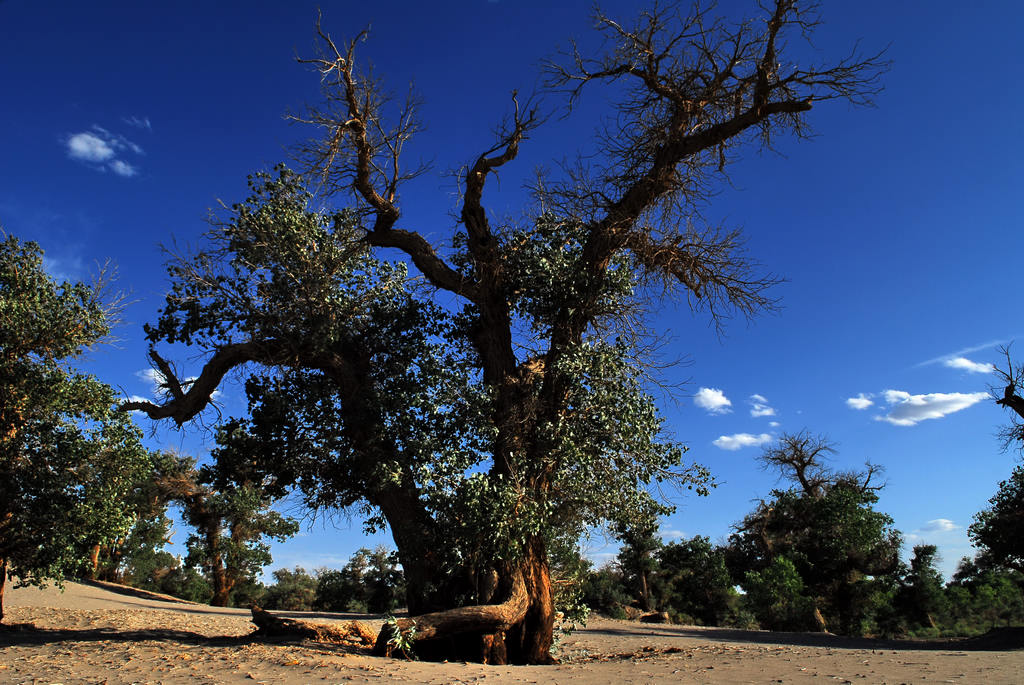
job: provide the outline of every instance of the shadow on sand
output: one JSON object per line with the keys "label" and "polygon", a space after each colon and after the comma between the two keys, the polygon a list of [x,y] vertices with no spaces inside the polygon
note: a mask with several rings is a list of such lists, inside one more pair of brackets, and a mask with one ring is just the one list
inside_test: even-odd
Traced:
{"label": "shadow on sand", "polygon": [[[76,629],[53,629],[39,628],[31,624],[15,624],[11,625],[0,625],[0,647],[52,644],[59,643],[94,642],[136,643],[150,641],[161,641],[193,646],[228,647],[252,644],[286,644],[304,642],[300,639],[271,637],[254,633],[238,636],[208,636],[190,631],[165,629],[120,631],[114,628]],[[317,649],[350,653],[360,651],[349,645],[317,642]]]}
{"label": "shadow on sand", "polygon": [[928,640],[854,638],[825,633],[794,633],[664,625],[655,627],[650,626],[614,628],[608,627],[588,629],[592,633],[623,637],[648,636],[662,638],[683,638],[700,640],[707,643],[765,644],[843,649],[874,650],[985,651],[1002,651],[1024,649],[1024,627],[995,628],[983,635],[970,638],[952,638]]}

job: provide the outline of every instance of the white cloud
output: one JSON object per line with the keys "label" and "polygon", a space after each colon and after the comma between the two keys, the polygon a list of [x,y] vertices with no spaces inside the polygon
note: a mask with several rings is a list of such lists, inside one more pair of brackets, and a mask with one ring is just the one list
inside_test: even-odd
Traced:
{"label": "white cloud", "polygon": [[71,135],[67,141],[68,155],[75,159],[96,163],[104,162],[114,157],[116,153],[109,142],[92,133],[85,132]]}
{"label": "white cloud", "polygon": [[951,520],[943,518],[928,521],[926,525],[921,527],[917,532],[931,532],[935,533],[942,532],[949,532],[961,528]]}
{"label": "white cloud", "polygon": [[136,167],[122,160],[116,159],[109,164],[112,171],[117,174],[124,177],[130,177],[134,176],[138,173]]}
{"label": "white cloud", "polygon": [[993,364],[985,364],[976,362],[961,356],[949,359],[943,362],[944,366],[973,373],[991,373],[994,369]]}
{"label": "white cloud", "polygon": [[751,406],[750,415],[753,417],[760,417],[773,416],[776,414],[776,410],[772,407],[768,405],[768,400],[763,396],[759,394],[752,394],[749,399]]}
{"label": "white cloud", "polygon": [[923,420],[941,418],[969,407],[987,398],[988,394],[983,392],[973,393],[934,393],[914,395],[904,391],[886,390],[883,394],[891,409],[887,415],[875,418],[899,426],[912,426]]}
{"label": "white cloud", "polygon": [[73,159],[93,165],[97,171],[111,171],[115,174],[124,177],[137,176],[137,167],[121,158],[125,152],[130,152],[139,155],[144,154],[143,148],[122,135],[113,133],[95,124],[91,130],[70,135],[65,142],[68,156]]}
{"label": "white cloud", "polygon": [[713,414],[721,414],[730,412],[732,403],[724,394],[721,390],[713,388],[701,387],[694,397],[694,403],[699,407],[704,409]]}
{"label": "white cloud", "polygon": [[775,428],[779,427],[781,424],[777,421],[770,421],[769,424],[770,427]]}
{"label": "white cloud", "polygon": [[713,444],[721,449],[731,451],[735,451],[744,447],[759,446],[771,441],[772,436],[766,433],[755,435],[747,433],[740,433],[727,436],[723,435],[713,441]]}
{"label": "white cloud", "polygon": [[853,409],[860,410],[866,409],[875,403],[868,396],[861,392],[857,397],[849,398],[846,401],[847,406]]}

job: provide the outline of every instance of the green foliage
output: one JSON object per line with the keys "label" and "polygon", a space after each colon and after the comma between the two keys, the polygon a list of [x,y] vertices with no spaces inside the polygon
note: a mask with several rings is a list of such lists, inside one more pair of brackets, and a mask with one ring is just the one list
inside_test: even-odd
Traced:
{"label": "green foliage", "polygon": [[180,560],[162,549],[145,558],[145,566],[140,565],[130,579],[133,587],[173,596],[199,603],[208,603],[213,595],[213,590],[210,584],[198,570],[183,565]]}
{"label": "green foliage", "polygon": [[397,554],[381,546],[373,550],[362,548],[356,551],[342,570],[322,570],[317,575],[316,595],[313,604],[314,609],[334,612],[381,613],[391,612],[403,603],[405,590],[403,575],[397,561]]}
{"label": "green foliage", "polygon": [[105,304],[102,285],[53,281],[43,270],[40,246],[7,236],[0,245],[0,562],[6,562],[8,575],[35,584],[82,571],[91,548],[125,536],[135,520],[123,503],[149,466],[148,454],[140,445],[140,433],[128,416],[115,410],[116,392],[92,376],[74,371],[69,364],[106,336],[110,329],[110,306]]}
{"label": "green foliage", "polygon": [[936,566],[938,551],[936,545],[916,545],[913,550],[913,557],[908,571],[895,598],[896,602],[906,619],[910,630],[925,628],[938,629],[938,622],[947,612],[947,600],[942,577]]}
{"label": "green foliage", "polygon": [[1024,466],[1019,465],[1013,471],[1010,478],[1000,483],[998,492],[989,500],[991,507],[976,514],[975,521],[969,528],[969,533],[972,540],[993,562],[1024,571],[1024,504]]}
{"label": "green foliage", "polygon": [[399,625],[396,617],[390,615],[385,618],[384,628],[388,630],[390,635],[387,642],[387,652],[389,656],[396,652],[402,655],[408,660],[415,660],[415,654],[414,650],[416,630],[415,623],[403,631]]}
{"label": "green foliage", "polygon": [[888,581],[899,569],[898,553],[903,542],[899,532],[893,529],[891,517],[872,508],[879,499],[870,483],[873,466],[864,474],[832,473],[819,462],[832,447],[822,439],[808,440],[805,434],[781,436],[779,448],[771,447],[766,450],[765,461],[780,468],[799,488],[772,491],[772,500],[764,502],[737,526],[737,532],[730,537],[729,561],[734,577],[747,590],[748,571],[759,572],[772,566],[777,557],[785,557],[799,575],[807,597],[812,598],[828,629],[850,635],[862,635]]}
{"label": "green foliage", "polygon": [[303,568],[297,566],[292,570],[281,568],[272,573],[275,583],[267,587],[263,597],[263,608],[288,611],[308,611],[312,609],[317,589],[317,580],[308,574]]}
{"label": "green foliage", "polygon": [[952,580],[946,588],[949,615],[941,626],[944,633],[960,635],[973,635],[1001,626],[1024,624],[1024,572],[995,564],[982,552],[973,560],[966,558],[962,559]]}
{"label": "green foliage", "polygon": [[726,563],[725,550],[712,546],[708,537],[696,536],[690,539],[666,545],[657,552],[661,582],[663,586],[661,608],[674,615],[687,615],[704,625],[723,625],[737,608],[738,599]]}
{"label": "green foliage", "polygon": [[624,607],[629,605],[632,599],[626,591],[622,573],[614,563],[608,563],[589,573],[583,588],[584,601],[591,610],[611,618],[622,619],[627,617]]}
{"label": "green foliage", "polygon": [[618,566],[621,571],[625,585],[635,604],[644,611],[652,611],[656,606],[661,584],[658,574],[660,561],[656,555],[663,547],[661,539],[656,536],[657,520],[651,519],[645,522],[626,527],[619,526],[616,537],[623,543],[618,555]]}
{"label": "green foliage", "polygon": [[743,586],[747,596],[747,605],[754,614],[762,627],[769,630],[794,631],[809,631],[817,628],[814,616],[815,604],[812,598],[807,595],[804,583],[795,565],[786,556],[778,556],[773,559],[768,566],[760,571],[748,571],[745,576]]}
{"label": "green foliage", "polygon": [[[571,293],[544,285],[559,282],[578,265],[587,229],[579,223],[545,215],[527,229],[512,229],[500,239],[508,270],[507,290],[525,358],[516,411],[536,412],[544,388],[530,376],[541,371],[562,387],[560,405],[543,420],[526,421],[514,448],[495,453],[508,409],[500,408],[497,387],[484,381],[477,343],[482,324],[473,306],[455,314],[433,303],[407,281],[406,265],[379,260],[367,252],[359,216],[349,212],[319,213],[309,209],[310,199],[295,174],[280,166],[273,174],[257,174],[249,180],[253,194],[210,232],[208,249],[171,264],[172,289],[157,324],[146,328],[150,341],[183,342],[217,350],[258,340],[257,361],[273,370],[250,374],[246,383],[251,418],[230,422],[217,463],[271,485],[278,494],[297,487],[310,507],[355,508],[371,530],[400,524],[396,539],[406,572],[430,563],[429,584],[417,573],[417,593],[432,592],[445,604],[477,601],[470,590],[454,590],[444,579],[462,579],[522,556],[524,541],[563,535],[574,540],[584,529],[611,520],[627,523],[669,510],[652,498],[646,486],[657,482],[706,492],[709,476],[702,467],[681,465],[685,449],[668,438],[637,362],[637,341],[626,334],[613,340],[595,330],[559,350],[550,369],[540,362],[552,313],[571,304]],[[619,256],[603,278],[593,316],[608,320],[638,295],[639,279]],[[456,245],[456,260],[471,261],[464,245]]]}

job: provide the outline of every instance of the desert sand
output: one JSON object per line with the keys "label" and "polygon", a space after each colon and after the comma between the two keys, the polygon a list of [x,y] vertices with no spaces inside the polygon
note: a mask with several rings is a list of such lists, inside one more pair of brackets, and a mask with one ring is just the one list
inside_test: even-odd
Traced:
{"label": "desert sand", "polygon": [[[394,681],[420,683],[981,683],[1024,683],[1024,653],[1018,632],[985,639],[923,643],[848,639],[830,635],[775,633],[667,625],[655,625],[591,618],[587,625],[561,641],[557,666],[491,666],[461,663],[429,663],[378,658],[329,645],[306,642],[269,642],[248,637],[254,628],[245,609],[223,609],[114,592],[92,585],[66,582],[65,589],[7,588],[5,624],[31,623],[34,627],[0,630],[0,683],[245,683],[364,683]],[[378,629],[380,621],[351,615],[282,612],[283,616],[326,622],[365,619]]]}

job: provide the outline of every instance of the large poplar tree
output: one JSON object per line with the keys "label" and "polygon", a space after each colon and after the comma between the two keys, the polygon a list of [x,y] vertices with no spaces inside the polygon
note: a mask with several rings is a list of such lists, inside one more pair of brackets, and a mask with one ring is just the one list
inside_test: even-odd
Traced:
{"label": "large poplar tree", "polygon": [[[733,313],[750,316],[773,304],[766,289],[775,281],[744,256],[739,233],[702,226],[697,211],[739,146],[768,147],[780,135],[805,133],[805,114],[822,100],[868,101],[884,63],[855,54],[826,67],[804,66],[786,43],[809,35],[817,19],[793,0],[776,0],[751,19],[735,22],[715,17],[708,9],[661,6],[628,23],[597,14],[605,50],[592,58],[575,49],[547,65],[547,86],[573,100],[585,89],[609,84],[618,101],[589,161],[539,183],[537,200],[545,212],[531,225],[494,226],[483,198],[491,175],[514,164],[521,145],[543,118],[513,97],[513,110],[491,145],[467,165],[461,188],[462,207],[449,250],[427,241],[430,217],[403,218],[398,195],[404,181],[422,170],[404,166],[402,147],[420,129],[414,97],[389,121],[387,98],[357,60],[358,37],[340,46],[318,26],[322,53],[311,61],[321,78],[324,102],[297,117],[319,132],[298,154],[325,191],[351,203],[351,211],[315,215],[288,173],[256,178],[254,196],[213,229],[209,248],[171,263],[172,291],[149,339],[200,345],[210,356],[194,381],[185,384],[155,349],[151,357],[168,379],[168,401],[128,405],[182,425],[203,410],[226,373],[256,363],[267,371],[249,382],[254,434],[267,448],[262,463],[301,487],[313,504],[363,507],[370,523],[390,526],[407,577],[410,608],[420,654],[535,663],[548,662],[555,613],[547,553],[550,538],[605,521],[647,516],[657,507],[644,486],[655,479],[700,486],[706,473],[682,464],[682,449],[666,438],[645,383],[635,317],[660,284],[718,322]],[[405,264],[381,262],[386,247],[398,250],[422,285],[408,285]]]}

